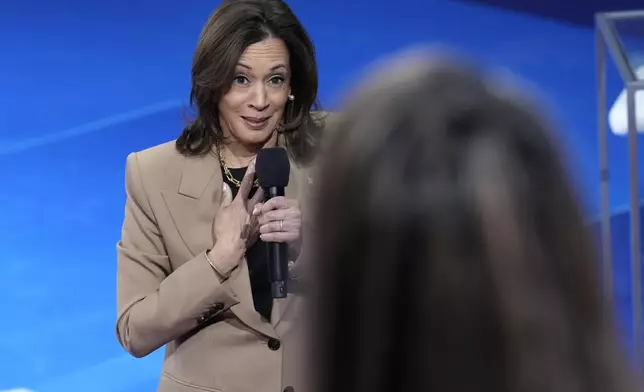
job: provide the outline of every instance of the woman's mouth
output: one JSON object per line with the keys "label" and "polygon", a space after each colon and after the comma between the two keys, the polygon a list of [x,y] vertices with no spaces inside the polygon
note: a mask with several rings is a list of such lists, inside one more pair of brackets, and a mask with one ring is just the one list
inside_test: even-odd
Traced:
{"label": "woman's mouth", "polygon": [[270,119],[270,117],[252,117],[242,116],[242,118],[246,124],[249,129],[254,130],[262,130],[267,126]]}

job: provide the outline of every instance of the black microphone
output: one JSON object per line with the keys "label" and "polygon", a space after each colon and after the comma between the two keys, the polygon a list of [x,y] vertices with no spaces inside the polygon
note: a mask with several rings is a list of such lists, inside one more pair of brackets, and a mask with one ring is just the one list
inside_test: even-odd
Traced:
{"label": "black microphone", "polygon": [[[256,161],[256,171],[260,186],[264,189],[265,200],[268,201],[272,198],[285,195],[285,187],[288,185],[290,173],[290,163],[286,150],[282,148],[266,148],[259,151]],[[268,259],[269,280],[271,284],[272,298],[283,298],[287,297],[288,289],[287,285],[288,279],[288,251],[286,243],[268,242],[266,244]]]}

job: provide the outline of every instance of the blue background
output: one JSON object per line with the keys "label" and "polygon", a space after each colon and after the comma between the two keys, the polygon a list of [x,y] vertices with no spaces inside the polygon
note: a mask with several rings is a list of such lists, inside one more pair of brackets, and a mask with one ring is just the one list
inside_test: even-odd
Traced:
{"label": "blue background", "polygon": [[[201,27],[216,4],[211,1],[129,0],[90,2],[76,0],[5,0],[0,7],[0,182],[0,250],[0,389],[23,387],[39,392],[104,391],[115,392],[154,391],[160,368],[161,351],[143,359],[131,359],[117,343],[115,335],[115,250],[124,209],[124,164],[127,153],[176,138],[183,126],[182,112],[188,100],[191,56]],[[288,1],[316,42],[320,73],[320,97],[325,109],[336,109],[343,95],[371,61],[414,44],[444,43],[488,65],[502,66],[527,81],[559,127],[558,135],[590,220],[598,214],[599,200],[593,14],[606,2],[586,2],[578,8],[549,1],[509,1],[460,2],[449,0],[398,0],[394,3],[381,0],[294,0]],[[614,214],[617,310],[626,343],[630,338],[629,325],[628,216],[624,206],[628,203],[626,139],[610,135],[611,205]],[[609,103],[618,95],[623,86],[609,63]],[[614,9],[634,7],[628,0],[610,5]],[[483,3],[501,3],[512,10]]]}

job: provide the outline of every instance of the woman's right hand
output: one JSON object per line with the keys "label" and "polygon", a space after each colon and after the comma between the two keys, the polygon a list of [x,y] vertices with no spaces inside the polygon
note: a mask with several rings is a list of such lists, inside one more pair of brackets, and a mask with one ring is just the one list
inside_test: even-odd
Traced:
{"label": "woman's right hand", "polygon": [[255,164],[254,159],[249,165],[235,198],[233,200],[231,188],[224,182],[222,201],[213,223],[213,232],[215,243],[208,256],[220,271],[231,271],[242,259],[247,249],[258,239],[258,224],[257,219],[252,213],[254,206],[263,200],[263,189],[258,189],[251,199],[247,199],[252,188],[255,174]]}

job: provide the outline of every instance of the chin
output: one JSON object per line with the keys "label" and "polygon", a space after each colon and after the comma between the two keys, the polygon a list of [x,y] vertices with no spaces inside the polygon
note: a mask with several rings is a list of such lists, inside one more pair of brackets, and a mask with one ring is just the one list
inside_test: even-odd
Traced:
{"label": "chin", "polygon": [[266,144],[270,140],[273,135],[275,131],[271,130],[272,131],[250,131],[246,130],[240,134],[238,139],[241,143],[249,145],[261,145]]}

